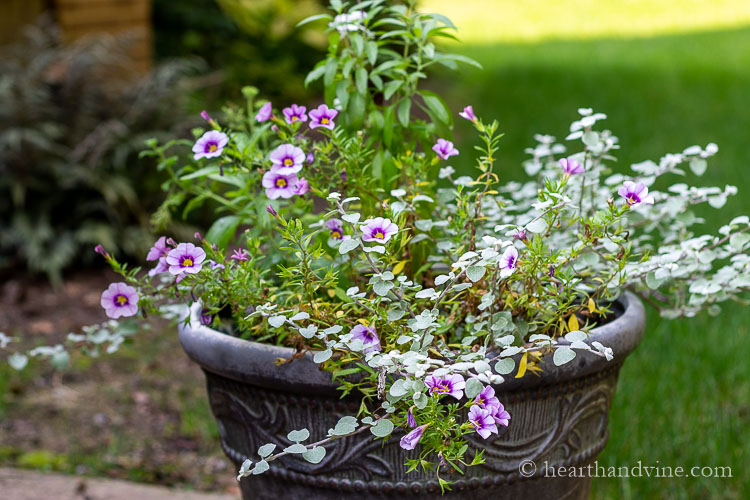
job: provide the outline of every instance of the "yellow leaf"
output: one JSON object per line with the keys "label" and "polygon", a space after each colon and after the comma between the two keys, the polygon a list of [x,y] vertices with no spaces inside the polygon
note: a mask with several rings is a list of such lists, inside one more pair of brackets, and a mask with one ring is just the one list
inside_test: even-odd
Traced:
{"label": "yellow leaf", "polygon": [[523,354],[523,356],[519,364],[519,366],[518,371],[515,377],[515,378],[519,378],[523,377],[526,371],[527,367],[528,356],[528,352]]}
{"label": "yellow leaf", "polygon": [[343,311],[340,310],[336,312],[336,317],[341,318],[343,315]]}
{"label": "yellow leaf", "polygon": [[327,292],[330,298],[331,298],[335,297],[335,290],[333,289],[328,289]]}
{"label": "yellow leaf", "polygon": [[367,319],[361,318],[356,321],[362,324],[362,325],[367,326],[369,325],[369,321],[368,323]]}
{"label": "yellow leaf", "polygon": [[400,274],[403,270],[407,261],[406,260],[402,260],[397,263],[393,268],[392,272],[395,276],[396,275]]}
{"label": "yellow leaf", "polygon": [[599,312],[596,307],[596,305],[593,299],[591,298],[589,298],[588,303],[588,309],[590,313],[597,313]]}
{"label": "yellow leaf", "polygon": [[576,331],[580,330],[580,327],[577,318],[575,314],[571,314],[569,318],[568,323],[569,331]]}

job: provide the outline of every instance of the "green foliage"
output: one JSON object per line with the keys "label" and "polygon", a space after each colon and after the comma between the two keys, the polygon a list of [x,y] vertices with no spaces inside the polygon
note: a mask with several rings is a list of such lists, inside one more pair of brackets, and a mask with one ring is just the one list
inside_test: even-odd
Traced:
{"label": "green foliage", "polygon": [[212,84],[202,95],[201,108],[207,107],[207,102],[223,102],[234,97],[242,86],[250,84],[267,89],[271,97],[302,101],[309,99],[310,95],[303,85],[304,77],[323,52],[325,39],[310,28],[295,30],[296,22],[323,9],[320,0],[275,0],[262,2],[241,0],[154,0],[154,25],[156,57],[161,60],[177,57],[200,57],[215,74],[209,78]]}
{"label": "green foliage", "polygon": [[197,66],[184,60],[159,65],[146,76],[129,73],[128,40],[108,37],[64,44],[56,27],[46,21],[31,28],[25,42],[3,49],[0,59],[0,220],[0,271],[24,268],[45,274],[58,284],[62,271],[71,265],[92,262],[94,244],[103,243],[108,249],[132,256],[141,256],[148,237],[148,213],[159,198],[159,177],[150,161],[138,161],[137,154],[146,138],[176,132],[175,125],[186,119],[180,112],[188,88],[186,77],[197,70]]}

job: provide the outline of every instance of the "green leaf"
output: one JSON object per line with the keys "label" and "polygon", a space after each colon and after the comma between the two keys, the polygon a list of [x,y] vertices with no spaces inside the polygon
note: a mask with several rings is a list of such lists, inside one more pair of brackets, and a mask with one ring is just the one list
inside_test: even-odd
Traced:
{"label": "green leaf", "polygon": [[364,120],[366,104],[364,94],[356,93],[351,96],[348,109],[349,123],[350,126],[355,129],[361,129]]}
{"label": "green leaf", "polygon": [[366,68],[361,67],[356,70],[355,75],[355,83],[359,94],[366,95],[367,91],[368,74]]}
{"label": "green leaf", "polygon": [[206,239],[208,242],[216,244],[220,249],[225,249],[234,236],[237,228],[243,219],[239,216],[234,215],[230,215],[219,218],[215,221],[209,229],[206,235]]}
{"label": "green leaf", "polygon": [[576,356],[575,351],[568,347],[560,347],[555,350],[553,357],[553,361],[556,366],[560,366],[565,364],[573,360]]}
{"label": "green leaf", "polygon": [[377,60],[378,48],[376,41],[368,41],[366,44],[365,49],[370,65],[374,66]]}
{"label": "green leaf", "polygon": [[333,58],[329,58],[326,62],[324,72],[324,85],[329,86],[334,80],[338,67],[337,59]]}
{"label": "green leaf", "polygon": [[375,425],[370,428],[370,432],[375,436],[379,438],[383,438],[389,436],[392,432],[394,428],[394,424],[390,420],[386,419],[383,419],[378,421]]}
{"label": "green leaf", "polygon": [[304,81],[304,86],[307,87],[310,83],[319,79],[323,75],[326,70],[326,64],[320,64],[309,72]]}
{"label": "green leaf", "polygon": [[28,358],[26,355],[19,353],[14,353],[8,357],[8,362],[10,366],[14,369],[18,371],[22,370],[28,363]]}
{"label": "green leaf", "polygon": [[398,120],[401,124],[405,128],[409,126],[410,116],[411,100],[409,98],[405,98],[399,105],[397,111]]}
{"label": "green leaf", "polygon": [[482,279],[486,272],[486,268],[481,266],[469,266],[466,271],[467,277],[473,282],[477,282]]}
{"label": "green leaf", "polygon": [[337,435],[339,436],[349,434],[355,431],[358,424],[357,418],[350,416],[345,416],[340,419],[337,423],[334,428],[329,430],[329,435]]}
{"label": "green leaf", "polygon": [[421,94],[423,100],[428,108],[436,119],[442,123],[449,126],[453,123],[452,117],[449,109],[447,105],[438,95],[433,92],[427,91],[422,91]]}
{"label": "green leaf", "polygon": [[395,92],[397,92],[399,88],[403,85],[403,80],[392,80],[385,84],[384,89],[384,98],[387,100],[391,99]]}
{"label": "green leaf", "polygon": [[508,357],[500,360],[495,364],[495,371],[501,375],[505,375],[511,373],[515,367],[515,362],[512,358]]}
{"label": "green leaf", "polygon": [[304,441],[308,439],[310,435],[309,430],[305,428],[306,429],[295,430],[288,433],[287,437],[289,441],[298,443]]}
{"label": "green leaf", "polygon": [[260,447],[257,452],[258,454],[261,458],[265,458],[271,455],[276,448],[276,444],[269,443]]}
{"label": "green leaf", "polygon": [[465,390],[466,398],[472,399],[479,395],[484,388],[483,384],[479,380],[475,378],[470,378],[466,380]]}
{"label": "green leaf", "polygon": [[306,452],[307,451],[307,447],[302,444],[296,443],[284,449],[283,451],[287,453],[296,454],[302,454]]}
{"label": "green leaf", "polygon": [[707,167],[707,161],[702,158],[695,158],[690,161],[689,166],[692,171],[695,175],[701,176],[706,171]]}
{"label": "green leaf", "polygon": [[326,454],[326,449],[321,446],[317,446],[313,448],[302,454],[302,457],[307,461],[314,464],[318,464],[322,461]]}
{"label": "green leaf", "polygon": [[334,18],[328,14],[317,14],[319,15],[314,15],[306,18],[297,23],[296,26],[298,28],[310,23],[320,20],[326,20],[330,21]]}
{"label": "green leaf", "polygon": [[339,246],[339,253],[343,255],[353,250],[359,246],[359,240],[355,239],[351,239],[347,240],[343,240]]}
{"label": "green leaf", "polygon": [[313,357],[315,363],[322,363],[326,361],[331,358],[332,354],[332,353],[331,349],[325,349],[327,350],[315,352],[314,359]]}

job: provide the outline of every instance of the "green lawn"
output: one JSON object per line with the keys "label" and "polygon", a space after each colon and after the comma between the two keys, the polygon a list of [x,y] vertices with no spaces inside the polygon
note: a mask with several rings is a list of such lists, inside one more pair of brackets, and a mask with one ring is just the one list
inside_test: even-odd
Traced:
{"label": "green lawn", "polygon": [[[741,191],[719,215],[713,209],[701,210],[707,221],[700,230],[711,232],[735,215],[750,213],[750,148],[750,27],[726,27],[716,12],[706,21],[722,28],[689,25],[698,31],[645,36],[641,30],[629,39],[618,36],[596,38],[592,32],[577,39],[550,40],[543,36],[529,37],[521,27],[510,33],[468,35],[471,42],[458,50],[482,62],[485,71],[463,68],[459,75],[445,75],[439,84],[456,110],[469,103],[482,118],[497,118],[505,132],[499,162],[503,179],[522,179],[523,148],[532,144],[534,132],[548,133],[563,139],[578,107],[591,107],[608,115],[607,125],[620,139],[622,147],[618,169],[696,144],[717,143],[721,149],[700,184],[736,184]],[[605,466],[654,465],[689,468],[696,466],[731,466],[733,478],[595,479],[592,498],[745,498],[750,489],[750,477],[744,467],[750,464],[750,349],[747,344],[750,309],[731,304],[718,319],[705,316],[689,320],[665,321],[651,311],[645,340],[624,366],[611,417],[611,439],[598,464]],[[458,148],[469,153],[473,138],[469,124],[457,123]],[[440,10],[475,23],[480,19],[455,6]],[[464,33],[476,33],[475,26],[457,23]],[[740,2],[720,2],[722,7],[741,9]],[[469,169],[465,153],[456,166]],[[618,26],[627,26],[630,20],[621,17]],[[612,14],[624,3],[615,0]],[[492,18],[497,12],[488,11],[485,17]],[[500,25],[513,26],[506,18]],[[442,2],[426,2],[428,7]]]}

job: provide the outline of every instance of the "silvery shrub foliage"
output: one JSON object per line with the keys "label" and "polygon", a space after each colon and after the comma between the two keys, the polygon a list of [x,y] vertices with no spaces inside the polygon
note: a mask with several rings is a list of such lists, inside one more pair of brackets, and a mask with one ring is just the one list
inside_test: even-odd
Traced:
{"label": "silvery shrub foliage", "polygon": [[[750,282],[750,218],[737,216],[712,235],[693,232],[702,221],[691,209],[705,202],[718,210],[737,189],[733,187],[693,187],[682,180],[706,172],[717,145],[693,146],[660,159],[632,165],[629,174],[612,173],[619,140],[603,126],[606,115],[581,108],[564,141],[539,135],[524,165],[529,181],[506,180],[493,159],[502,141],[498,123],[481,118],[481,104],[454,113],[438,95],[421,87],[427,71],[475,62],[443,52],[434,43],[441,37],[453,38],[453,24],[442,15],[417,13],[413,4],[372,0],[352,5],[331,1],[332,13],[307,20],[328,25],[329,55],[308,75],[308,82],[322,81],[325,103],[311,110],[295,105],[274,106],[246,87],[243,106],[227,108],[223,125],[204,113],[209,129],[196,131],[197,142],[150,143],[145,155],[156,157],[170,177],[168,198],[154,219],[160,221],[208,202],[219,207],[219,217],[204,237],[197,234],[193,244],[160,237],[148,257],[157,265],[147,273],[129,269],[99,247],[99,251],[124,278],[104,292],[101,303],[110,317],[134,317],[105,323],[68,338],[68,345],[114,350],[132,331],[132,319],[154,314],[179,315],[175,305],[201,303],[200,321],[235,336],[292,347],[311,357],[339,383],[341,394],[358,393],[363,400],[358,414],[344,417],[320,439],[311,443],[308,429],[289,429],[289,446],[267,443],[243,464],[238,477],[262,474],[281,456],[293,455],[316,464],[325,458],[327,442],[364,432],[379,440],[402,434],[400,445],[413,454],[405,466],[435,471],[443,487],[450,487],[440,472],[483,463],[482,452],[468,457],[466,435],[476,432],[486,440],[514,421],[494,392],[508,378],[539,371],[542,358],[551,357],[556,366],[568,363],[584,350],[612,361],[619,353],[587,337],[593,327],[612,318],[612,303],[628,289],[669,317],[692,316],[704,309],[716,313],[721,300],[745,300]],[[476,169],[462,176],[450,165],[450,157],[469,154],[450,143],[454,115],[476,131]],[[63,345],[32,353],[61,360]],[[10,361],[19,368],[26,364],[25,354],[16,353]],[[663,191],[655,186],[680,180]]]}

